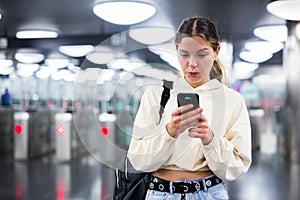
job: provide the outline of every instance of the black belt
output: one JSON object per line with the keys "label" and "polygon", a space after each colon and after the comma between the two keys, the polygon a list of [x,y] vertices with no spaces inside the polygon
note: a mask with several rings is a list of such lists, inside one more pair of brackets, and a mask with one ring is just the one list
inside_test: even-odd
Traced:
{"label": "black belt", "polygon": [[[218,178],[217,176],[213,175],[213,176],[195,181],[185,182],[172,182],[152,176],[151,177],[148,187],[148,189],[158,191],[172,193],[182,193],[180,194],[187,193],[192,193],[197,192],[201,190],[207,189],[218,184],[223,182],[222,179]],[[173,184],[171,185],[172,191],[170,189],[170,184]]]}

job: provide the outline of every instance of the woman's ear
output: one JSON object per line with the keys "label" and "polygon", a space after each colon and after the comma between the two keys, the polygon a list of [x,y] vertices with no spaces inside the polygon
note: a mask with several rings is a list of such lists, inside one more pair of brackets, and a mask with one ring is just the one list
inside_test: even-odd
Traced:
{"label": "woman's ear", "polygon": [[214,59],[217,60],[220,50],[221,46],[219,45],[216,50],[215,53]]}

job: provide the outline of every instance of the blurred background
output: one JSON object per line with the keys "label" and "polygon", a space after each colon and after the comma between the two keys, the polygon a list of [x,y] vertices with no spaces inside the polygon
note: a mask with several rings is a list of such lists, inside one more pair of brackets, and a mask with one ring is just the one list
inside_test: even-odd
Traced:
{"label": "blurred background", "polygon": [[253,163],[248,173],[227,184],[231,199],[244,200],[296,200],[300,198],[299,186],[300,182],[300,123],[300,92],[299,88],[300,62],[300,0],[246,0],[242,1],[192,0],[187,1],[173,0],[106,1],[98,0],[57,0],[47,1],[29,0],[25,1],[9,0],[0,0],[0,88],[1,94],[0,117],[0,199],[52,199],[62,200],[67,199],[112,199],[112,193],[115,182],[114,168],[119,168],[128,148],[133,121],[144,89],[150,84],[161,84],[161,79],[172,79],[180,75],[180,67],[177,60],[174,39],[177,28],[183,19],[196,15],[208,18],[216,24],[219,33],[221,44],[220,60],[225,67],[228,85],[243,95],[249,112],[252,128]]}

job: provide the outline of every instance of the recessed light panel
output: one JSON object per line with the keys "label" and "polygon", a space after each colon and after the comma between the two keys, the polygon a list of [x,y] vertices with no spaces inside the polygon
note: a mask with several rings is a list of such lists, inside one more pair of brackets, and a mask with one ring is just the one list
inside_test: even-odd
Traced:
{"label": "recessed light panel", "polygon": [[245,49],[256,52],[268,53],[272,54],[277,52],[283,49],[284,45],[283,43],[279,42],[260,41],[259,41],[252,41],[245,43]]}
{"label": "recessed light panel", "polygon": [[125,25],[135,24],[146,20],[153,16],[155,14],[156,10],[152,5],[142,2],[128,1],[108,1],[100,3],[99,3],[94,6],[93,11],[98,17],[104,20],[114,24]]}
{"label": "recessed light panel", "polygon": [[253,63],[261,63],[266,61],[272,58],[273,56],[274,55],[270,53],[266,53],[251,51],[242,51],[239,55],[240,58],[245,61]]}
{"label": "recessed light panel", "polygon": [[9,67],[13,65],[13,61],[8,59],[1,59],[0,57],[0,68],[5,68]]}
{"label": "recessed light panel", "polygon": [[81,57],[85,56],[89,53],[93,51],[94,47],[91,45],[71,45],[67,46],[61,46],[59,47],[59,51],[64,54],[71,57]]}
{"label": "recessed light panel", "polygon": [[287,34],[288,30],[286,26],[287,25],[266,25],[268,26],[263,26],[255,28],[253,32],[255,36],[259,38],[267,41],[278,42],[285,42],[287,39]]}
{"label": "recessed light panel", "polygon": [[48,38],[56,38],[58,37],[58,33],[54,31],[42,30],[21,30],[16,33],[16,37],[19,39],[31,39]]}
{"label": "recessed light panel", "polygon": [[137,28],[129,30],[129,36],[136,41],[140,43],[149,45],[160,44],[166,42],[170,40],[175,37],[175,32],[173,29],[162,27],[146,27],[142,28]]}
{"label": "recessed light panel", "polygon": [[273,1],[268,4],[266,8],[272,14],[278,17],[286,20],[299,21],[300,19],[300,1],[298,0],[279,0],[277,1]]}
{"label": "recessed light panel", "polygon": [[39,63],[45,59],[45,56],[43,54],[39,53],[20,52],[15,54],[15,59],[20,62],[23,63],[30,64]]}

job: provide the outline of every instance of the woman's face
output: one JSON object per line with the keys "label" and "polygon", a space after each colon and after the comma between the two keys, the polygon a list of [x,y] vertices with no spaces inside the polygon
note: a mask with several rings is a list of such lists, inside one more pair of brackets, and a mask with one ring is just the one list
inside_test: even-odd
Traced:
{"label": "woman's face", "polygon": [[185,78],[192,87],[197,87],[205,83],[210,80],[210,72],[212,68],[214,62],[217,58],[219,51],[219,47],[215,53],[213,49],[208,42],[203,39],[199,36],[195,36],[191,37],[183,37],[178,45],[178,58]]}

